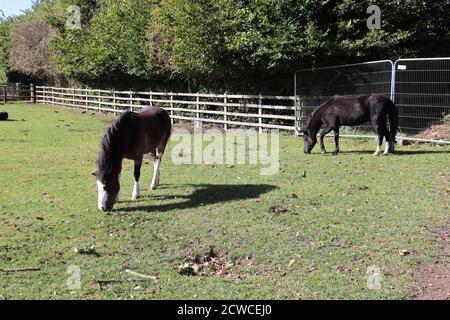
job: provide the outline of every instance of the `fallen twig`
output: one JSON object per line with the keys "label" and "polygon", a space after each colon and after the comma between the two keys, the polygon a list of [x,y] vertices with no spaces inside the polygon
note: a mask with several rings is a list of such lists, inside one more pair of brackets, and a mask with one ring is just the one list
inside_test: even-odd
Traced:
{"label": "fallen twig", "polygon": [[138,277],[151,280],[158,280],[158,277],[157,276],[153,276],[141,274],[128,269],[125,272]]}
{"label": "fallen twig", "polygon": [[23,272],[33,272],[42,270],[39,268],[18,268],[16,269],[0,269],[0,272],[6,273]]}
{"label": "fallen twig", "polygon": [[131,282],[131,283],[138,282],[146,282],[151,280],[152,281],[156,279],[140,279],[130,278],[128,279],[123,280],[115,279],[100,279],[94,280],[94,283],[98,284],[101,287],[105,285],[114,284],[119,284]]}
{"label": "fallen twig", "polygon": [[168,239],[161,234],[159,234],[159,237],[164,240],[166,241],[170,241]]}

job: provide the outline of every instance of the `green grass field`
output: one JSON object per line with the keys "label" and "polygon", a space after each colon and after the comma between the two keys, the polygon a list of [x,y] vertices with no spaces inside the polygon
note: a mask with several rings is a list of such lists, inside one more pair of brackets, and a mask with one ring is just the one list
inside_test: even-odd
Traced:
{"label": "green grass field", "polygon": [[[449,212],[449,146],[399,146],[397,155],[373,158],[374,141],[342,139],[340,156],[319,155],[317,146],[312,155],[303,155],[301,139],[290,136],[280,136],[280,173],[273,176],[261,176],[259,166],[240,165],[230,168],[223,165],[174,165],[169,158],[170,147],[162,164],[160,190],[149,192],[153,165],[145,164],[142,173],[143,198],[135,202],[130,201],[133,182],[131,161],[125,161],[122,177],[121,201],[111,214],[99,213],[96,208],[97,194],[95,178],[91,174],[95,169],[99,140],[111,118],[75,110],[35,105],[7,105],[0,108],[9,113],[11,121],[0,122],[0,269],[39,268],[35,271],[0,273],[0,298],[9,299],[336,299],[407,299],[412,293],[412,276],[420,263],[439,260],[439,248],[432,234],[425,230],[425,224],[445,225]],[[178,269],[193,255],[205,256],[211,246],[226,259],[230,269],[223,274],[208,272],[204,275],[186,275]],[[366,285],[366,271],[369,266],[377,266],[382,270],[381,290],[369,290]],[[99,286],[97,280],[128,280],[127,269],[148,275],[157,275],[159,279],[140,282],[117,282]],[[68,289],[68,266],[78,266],[81,271],[81,289]],[[251,263],[241,263],[248,257]],[[411,254],[400,254],[401,249]],[[328,149],[333,150],[329,139]]]}

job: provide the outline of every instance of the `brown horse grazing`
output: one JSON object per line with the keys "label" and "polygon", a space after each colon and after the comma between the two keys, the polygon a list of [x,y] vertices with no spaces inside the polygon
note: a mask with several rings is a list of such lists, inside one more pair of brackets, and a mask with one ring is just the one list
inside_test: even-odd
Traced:
{"label": "brown horse grazing", "polygon": [[[321,127],[324,126],[320,135],[320,145],[322,153],[326,153],[323,139],[329,132],[334,131],[335,137],[335,149],[333,154],[338,154],[339,150],[339,130],[340,126],[351,126],[360,125],[371,120],[377,135],[377,148],[374,155],[380,155],[383,138],[386,138],[386,147],[384,153],[386,155],[394,152],[395,139],[398,127],[398,113],[397,108],[394,102],[382,95],[366,95],[364,96],[334,96],[323,104],[315,109],[310,116],[305,129],[301,131],[304,136],[304,153],[310,153],[317,141],[317,134]],[[387,122],[389,119],[390,131],[387,128]]]}
{"label": "brown horse grazing", "polygon": [[143,109],[137,113],[129,111],[125,112],[117,121],[109,127],[102,139],[100,145],[100,151],[97,162],[97,170],[95,174],[97,178],[98,194],[98,209],[104,211],[111,211],[117,199],[120,188],[120,175],[122,168],[122,162],[124,158],[129,159],[134,161],[134,177],[135,181],[132,199],[135,200],[140,196],[139,178],[144,154],[148,153],[154,164],[154,174],[151,189],[155,189],[159,185],[160,175],[160,163],[172,130],[171,119],[166,111],[158,107],[152,107]]}

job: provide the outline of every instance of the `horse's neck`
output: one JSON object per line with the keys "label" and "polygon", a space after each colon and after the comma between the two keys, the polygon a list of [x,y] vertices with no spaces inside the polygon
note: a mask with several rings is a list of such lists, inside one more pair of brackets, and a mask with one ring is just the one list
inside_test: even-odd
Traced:
{"label": "horse's neck", "polygon": [[124,158],[124,157],[123,153],[118,151],[119,150],[114,150],[110,149],[106,155],[105,153],[105,158],[109,160],[106,161],[109,161],[111,165],[111,174],[115,174],[120,175],[122,168],[122,162]]}
{"label": "horse's neck", "polygon": [[319,131],[323,123],[322,124],[321,114],[321,110],[319,109],[317,110],[316,110],[312,116],[309,126],[310,133],[313,135],[316,135],[318,131]]}
{"label": "horse's neck", "polygon": [[112,168],[113,172],[118,174],[120,175],[122,168],[122,164],[123,160],[125,157],[125,146],[126,144],[124,140],[125,139],[124,135],[118,132],[117,131],[114,138],[114,142],[112,142],[112,146],[109,151],[110,155],[109,156],[112,162]]}
{"label": "horse's neck", "polygon": [[113,155],[111,159],[112,163],[112,172],[118,175],[120,175],[122,168],[122,162],[124,158],[123,154],[119,153],[121,154],[117,154]]}

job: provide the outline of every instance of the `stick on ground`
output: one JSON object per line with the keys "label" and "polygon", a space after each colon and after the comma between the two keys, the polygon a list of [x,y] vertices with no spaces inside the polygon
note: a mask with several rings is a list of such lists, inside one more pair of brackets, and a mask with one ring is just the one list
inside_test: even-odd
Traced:
{"label": "stick on ground", "polygon": [[16,269],[0,269],[0,272],[5,273],[23,272],[33,272],[42,270],[39,268],[18,268]]}

